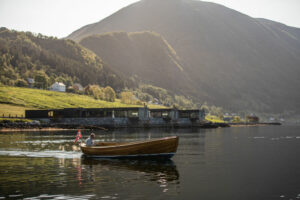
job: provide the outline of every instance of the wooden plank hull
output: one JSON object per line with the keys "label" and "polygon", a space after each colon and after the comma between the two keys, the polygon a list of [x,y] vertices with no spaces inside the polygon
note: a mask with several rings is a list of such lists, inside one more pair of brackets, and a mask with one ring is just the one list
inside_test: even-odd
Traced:
{"label": "wooden plank hull", "polygon": [[174,155],[177,150],[178,142],[179,138],[176,136],[172,137],[168,137],[159,139],[154,139],[143,141],[132,142],[126,143],[100,143],[96,146],[88,147],[84,145],[81,145],[81,149],[83,153],[87,156],[99,157],[104,158],[121,158],[146,157],[150,158],[153,157],[161,157],[170,158]]}

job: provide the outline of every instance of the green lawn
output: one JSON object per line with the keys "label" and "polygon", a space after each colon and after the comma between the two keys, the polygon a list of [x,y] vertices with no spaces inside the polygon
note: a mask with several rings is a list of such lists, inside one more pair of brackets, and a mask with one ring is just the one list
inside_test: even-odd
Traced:
{"label": "green lawn", "polygon": [[226,122],[222,119],[214,115],[206,115],[205,118],[207,120],[214,123],[224,123]]}
{"label": "green lawn", "polygon": [[28,109],[34,109],[32,108],[27,107],[13,105],[7,104],[2,104],[1,102],[0,107],[0,115],[1,117],[5,116],[8,117],[9,115],[13,117],[15,117],[17,115],[18,117],[22,117],[23,116],[24,118],[25,110]]}
{"label": "green lawn", "polygon": [[[85,108],[97,108],[120,107],[141,107],[141,105],[133,105],[125,104],[121,103],[119,99],[114,102],[110,102],[99,100],[97,100],[92,97],[84,95],[79,95],[70,93],[58,92],[44,90],[25,88],[4,86],[0,86],[0,115],[6,115],[6,116],[10,114],[14,116],[17,115],[24,115],[26,109],[51,109],[74,108],[80,107]],[[155,105],[147,105],[151,108],[163,108],[163,106]]]}

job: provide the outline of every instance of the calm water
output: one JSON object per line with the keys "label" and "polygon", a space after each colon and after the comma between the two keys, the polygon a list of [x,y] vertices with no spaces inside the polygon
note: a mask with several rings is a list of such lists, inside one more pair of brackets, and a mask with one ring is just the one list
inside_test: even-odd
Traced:
{"label": "calm water", "polygon": [[[164,130],[96,132],[96,139],[100,141],[131,141],[150,138],[155,138],[176,135],[180,136],[180,140],[177,154],[170,160],[164,161],[114,160],[94,160],[81,158],[81,153],[74,144],[76,132],[64,132],[0,133],[0,199],[12,198],[19,199],[118,199],[202,199],[206,200],[213,199],[300,199],[300,126],[267,126],[265,127],[243,127],[203,130],[176,130],[168,131]],[[83,131],[84,139],[88,136],[91,131]]]}

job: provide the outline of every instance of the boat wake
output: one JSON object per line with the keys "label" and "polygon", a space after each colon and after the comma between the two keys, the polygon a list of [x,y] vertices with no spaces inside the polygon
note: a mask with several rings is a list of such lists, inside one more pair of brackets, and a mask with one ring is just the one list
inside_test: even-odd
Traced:
{"label": "boat wake", "polygon": [[37,157],[41,158],[43,157],[47,157],[52,158],[50,157],[59,158],[71,158],[69,159],[76,158],[80,158],[82,154],[81,152],[69,151],[41,151],[37,152],[31,151],[18,151],[14,150],[10,151],[1,151],[0,149],[0,156],[11,156],[30,157]]}

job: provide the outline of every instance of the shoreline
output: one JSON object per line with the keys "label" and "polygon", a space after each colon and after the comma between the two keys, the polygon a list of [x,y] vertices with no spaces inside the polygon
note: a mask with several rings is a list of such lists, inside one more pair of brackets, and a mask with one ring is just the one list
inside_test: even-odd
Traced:
{"label": "shoreline", "polygon": [[[163,126],[161,127],[154,127],[156,126],[150,127],[107,127],[83,126],[67,127],[69,126],[61,127],[45,127],[47,126],[41,127],[37,126],[37,127],[17,127],[10,126],[12,127],[4,127],[0,128],[0,133],[3,132],[30,132],[28,131],[36,132],[57,131],[75,131],[79,129],[86,130],[97,129],[101,130],[105,130],[123,128],[168,128]],[[281,123],[236,123],[238,124],[230,123],[208,123],[206,124],[202,124],[201,126],[187,127],[167,127],[170,128],[176,128],[174,129],[181,128],[195,128],[195,127],[204,129],[211,128],[215,128],[236,127],[247,127],[264,126],[277,125],[281,125]]]}
{"label": "shoreline", "polygon": [[248,127],[263,126],[269,126],[265,124],[230,124],[230,127]]}
{"label": "shoreline", "polygon": [[273,122],[269,123],[252,123],[254,124],[250,123],[239,123],[235,124],[233,123],[229,123],[230,127],[240,127],[255,126],[273,126],[282,125],[281,123]]}
{"label": "shoreline", "polygon": [[[47,128],[4,128],[0,129],[0,132],[27,132],[31,131],[36,132],[57,131],[70,131],[74,130],[75,131],[79,129],[70,128],[72,129],[62,128],[53,128],[49,127]],[[83,128],[82,130],[84,130]]]}

